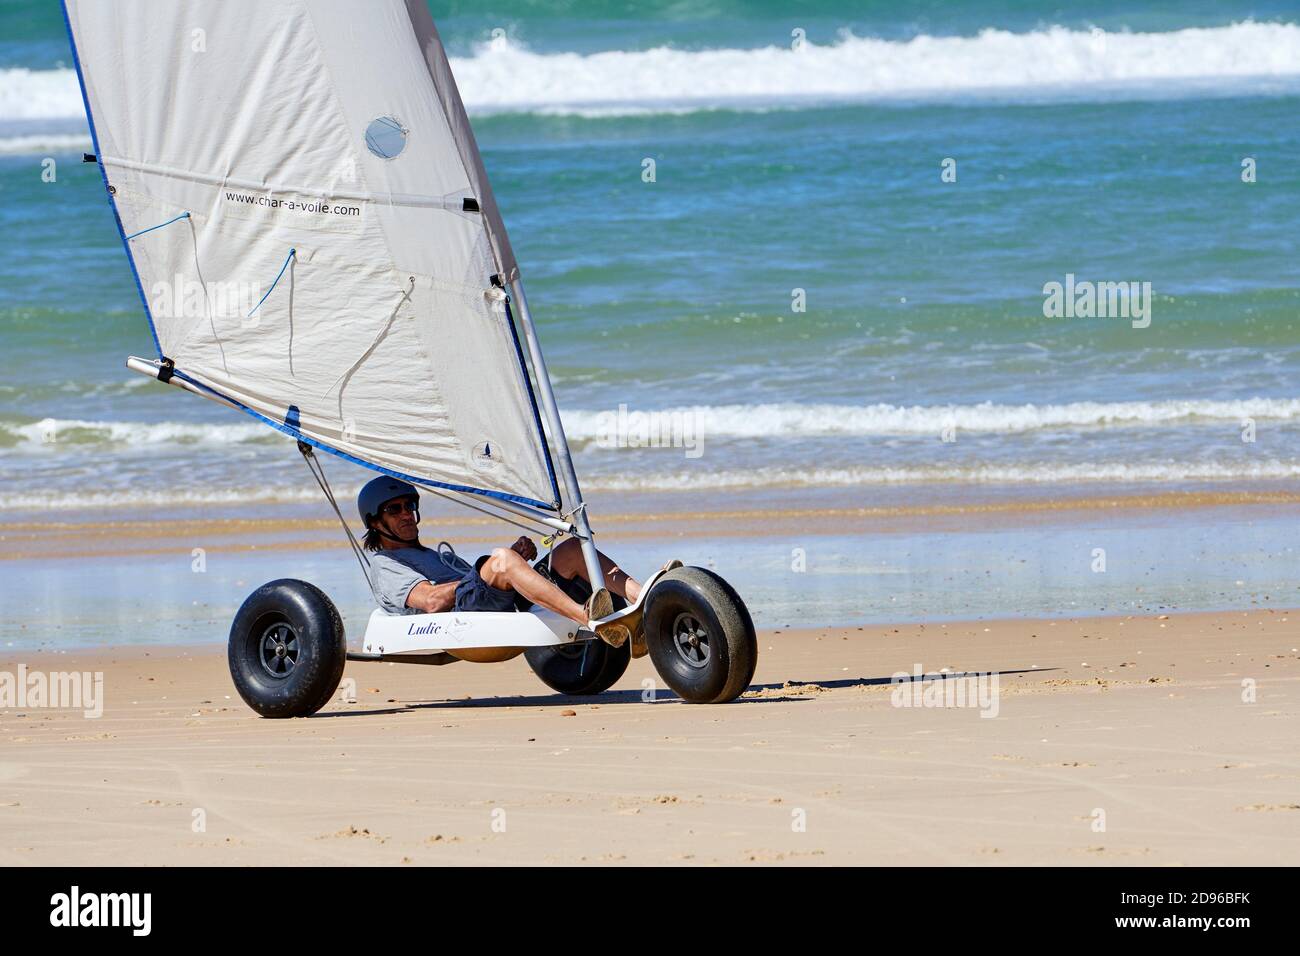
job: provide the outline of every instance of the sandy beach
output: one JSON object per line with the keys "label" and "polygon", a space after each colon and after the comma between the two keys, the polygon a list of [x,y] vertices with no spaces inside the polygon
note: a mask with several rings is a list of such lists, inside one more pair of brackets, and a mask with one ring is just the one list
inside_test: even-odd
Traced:
{"label": "sandy beach", "polygon": [[[0,12],[0,343],[0,863],[11,866],[505,865],[1290,866],[1300,865],[1300,272],[1294,223],[1300,214],[1300,23],[1292,4],[1262,0],[1193,5],[1107,0],[1057,7],[1007,0],[705,4],[371,2],[376,15],[345,20],[326,2],[170,4],[167,17],[108,0],[11,0]],[[434,609],[480,557],[524,534],[543,552],[572,535],[615,592],[636,597],[662,670],[685,697],[732,700],[759,657],[751,685],[728,705],[688,705],[643,657],[605,694],[573,698],[548,689],[596,687],[588,646],[574,668],[583,682],[538,678],[525,661],[428,666],[372,660],[422,649],[528,644],[527,616],[471,621],[473,577],[448,620],[372,619],[376,607]],[[339,646],[374,648],[312,718],[264,720],[239,697],[226,660],[234,620],[262,657],[260,708],[312,712],[335,684]],[[580,613],[511,559],[487,577],[611,636],[604,594]],[[309,593],[286,617],[269,593]],[[353,538],[395,550],[373,563]],[[672,561],[696,570],[652,581]],[[335,654],[303,650],[324,634]]]}
{"label": "sandy beach", "polygon": [[[642,698],[654,671],[641,659],[608,694],[580,699],[553,695],[519,659],[502,665],[409,666],[350,662],[344,678],[355,682],[356,703],[336,701],[311,720],[273,721],[256,718],[233,693],[221,647],[132,648],[7,656],[0,670],[103,672],[103,716],[90,720],[77,710],[9,709],[0,712],[0,856],[5,864],[697,864],[1296,864],[1300,857],[1300,659],[1294,610],[762,631],[760,664],[751,690],[730,706],[686,706],[660,687],[653,703]],[[998,672],[996,707],[901,707],[891,674],[923,672]]]}

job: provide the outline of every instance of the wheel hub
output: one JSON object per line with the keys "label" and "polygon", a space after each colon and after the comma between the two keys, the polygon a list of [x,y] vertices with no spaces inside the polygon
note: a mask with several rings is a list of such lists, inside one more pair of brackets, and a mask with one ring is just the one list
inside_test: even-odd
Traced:
{"label": "wheel hub", "polygon": [[260,641],[260,661],[263,668],[270,676],[279,679],[286,678],[293,671],[298,659],[298,640],[296,632],[286,622],[278,622],[271,625],[264,631]]}
{"label": "wheel hub", "polygon": [[702,668],[707,665],[709,657],[709,632],[693,614],[682,612],[675,618],[672,629],[674,647],[678,655],[685,663],[694,668]]}

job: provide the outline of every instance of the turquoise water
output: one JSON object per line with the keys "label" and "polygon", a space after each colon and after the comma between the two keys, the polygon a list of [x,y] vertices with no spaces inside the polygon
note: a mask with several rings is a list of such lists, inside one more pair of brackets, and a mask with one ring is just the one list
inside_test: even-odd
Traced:
{"label": "turquoise water", "polygon": [[[523,271],[584,483],[593,488],[842,486],[869,496],[884,485],[1036,488],[1182,487],[1193,481],[1293,487],[1300,472],[1300,338],[1295,334],[1300,282],[1295,223],[1300,220],[1300,20],[1292,4],[1091,2],[1062,9],[1027,2],[895,3],[589,3],[434,4]],[[56,5],[5,0],[0,16],[0,513],[92,503],[108,509],[151,500],[167,475],[169,497],[201,502],[314,498],[291,442],[228,411],[126,373],[126,354],[152,355],[149,334],[95,168],[77,162],[88,142]],[[1043,287],[1070,274],[1082,280],[1151,283],[1150,327],[1137,329],[1125,318],[1046,318]],[[601,447],[601,417],[625,402],[632,411],[675,411],[700,431],[702,452]],[[345,490],[361,482],[362,472],[340,463],[332,470]],[[941,163],[956,160],[957,182],[941,182]],[[1244,158],[1255,161],[1256,182],[1241,181]],[[46,158],[56,161],[57,181],[41,181]],[[656,161],[656,182],[641,181],[646,158]],[[802,53],[789,50],[793,30],[807,37]]]}

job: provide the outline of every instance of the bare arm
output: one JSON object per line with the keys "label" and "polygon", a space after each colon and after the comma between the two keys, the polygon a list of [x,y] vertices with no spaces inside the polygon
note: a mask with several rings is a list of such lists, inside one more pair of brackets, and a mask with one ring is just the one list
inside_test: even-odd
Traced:
{"label": "bare arm", "polygon": [[406,605],[425,613],[436,613],[451,610],[454,604],[455,591],[459,583],[456,581],[435,585],[428,581],[421,581],[407,595]]}

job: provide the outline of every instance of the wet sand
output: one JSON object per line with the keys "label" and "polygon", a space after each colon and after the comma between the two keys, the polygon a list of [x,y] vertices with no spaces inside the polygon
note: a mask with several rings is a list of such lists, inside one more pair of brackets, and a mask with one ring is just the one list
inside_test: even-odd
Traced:
{"label": "wet sand", "polygon": [[[864,495],[824,489],[779,495],[684,493],[596,498],[591,507],[601,539],[634,540],[690,536],[703,538],[851,534],[995,530],[1048,521],[1077,522],[1091,518],[1178,512],[1196,521],[1207,509],[1247,509],[1265,519],[1296,521],[1300,492],[1279,488],[1263,490],[1219,489],[1110,493],[1079,493],[1047,497],[1020,496],[1004,500],[988,492],[955,496],[937,488],[905,495]],[[278,507],[216,507],[32,514],[13,513],[0,520],[0,561],[134,557],[176,553],[180,545],[192,543],[210,552],[325,551],[346,548],[339,523],[324,505],[289,503]],[[426,539],[433,534],[467,545],[498,543],[518,533],[494,517],[482,517],[425,496],[423,529]]]}
{"label": "wet sand", "polygon": [[[0,858],[6,864],[361,864],[732,863],[1296,865],[1300,859],[1300,617],[1290,610],[762,631],[755,684],[737,703],[687,706],[662,689],[652,703],[642,698],[653,668],[641,659],[609,693],[589,699],[549,693],[521,660],[495,665],[414,666],[350,662],[344,680],[355,680],[356,704],[336,701],[311,720],[271,721],[257,718],[237,699],[219,647],[126,647],[65,653],[7,652],[0,669],[104,672],[104,715],[38,708],[0,710]],[[891,674],[921,671],[999,672],[996,707],[900,707]]]}
{"label": "wet sand", "polygon": [[[1279,487],[1148,490],[964,489],[807,490],[789,494],[700,492],[598,499],[593,505],[599,546],[642,579],[670,558],[714,569],[738,588],[760,627],[857,625],[900,621],[930,623],[1013,616],[1053,617],[1249,609],[1300,604],[1300,558],[1294,545],[1300,524],[1300,493]],[[303,578],[324,589],[338,605],[355,640],[374,603],[334,516],[323,503],[270,505],[4,515],[0,528],[0,653],[138,644],[209,644],[223,642],[232,617],[247,594],[264,581]],[[513,541],[521,529],[429,498],[420,531],[429,546],[448,539],[467,559]]]}

